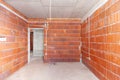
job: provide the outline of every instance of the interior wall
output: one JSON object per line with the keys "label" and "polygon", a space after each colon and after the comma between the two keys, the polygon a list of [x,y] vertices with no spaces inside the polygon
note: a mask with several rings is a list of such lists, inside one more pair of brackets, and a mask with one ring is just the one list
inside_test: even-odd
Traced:
{"label": "interior wall", "polygon": [[2,80],[6,77],[14,72],[23,66],[27,63],[27,28],[28,26],[26,22],[22,20],[18,17],[13,14],[2,7],[0,5],[0,39],[3,38],[5,39],[2,41],[0,41],[0,80]]}
{"label": "interior wall", "polygon": [[80,50],[81,52],[80,45],[81,41],[79,40],[81,40],[80,36],[81,28],[80,23],[75,23],[69,22],[69,21],[68,19],[68,23],[64,23],[64,19],[63,21],[62,19],[63,23],[59,23],[59,21],[55,23],[51,23],[53,22],[49,23],[49,24],[47,28],[46,30],[45,28],[45,33],[43,34],[47,35],[45,37],[45,50],[44,61],[49,62],[58,62],[60,61],[65,62],[63,61],[67,62],[66,61],[70,62],[73,61],[71,62],[76,61],[80,61]]}
{"label": "interior wall", "polygon": [[56,20],[52,19],[51,21],[49,20],[47,20],[48,24],[48,27],[45,27],[44,23],[47,21],[41,20],[42,21],[35,19],[37,20],[31,19],[29,22],[30,26],[28,27],[33,28],[42,28],[43,26],[44,30],[44,61],[47,62],[52,62],[50,61],[57,62],[61,61],[65,62],[63,61],[71,62],[76,61],[80,61],[81,47],[80,49],[81,39],[80,35],[81,31],[81,23],[80,25],[81,21],[80,20],[64,19],[54,19]]}
{"label": "interior wall", "polygon": [[93,72],[98,76],[100,80],[120,80],[120,0],[108,0],[108,1],[105,5],[100,8],[90,17],[85,21],[83,22],[82,26],[81,30],[82,29],[81,35],[82,37],[82,60],[84,64],[90,68],[92,72]]}

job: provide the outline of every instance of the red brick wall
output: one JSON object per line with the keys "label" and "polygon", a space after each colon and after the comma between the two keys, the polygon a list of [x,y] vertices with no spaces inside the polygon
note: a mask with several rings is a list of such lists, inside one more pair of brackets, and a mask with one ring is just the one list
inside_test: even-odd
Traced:
{"label": "red brick wall", "polygon": [[6,39],[6,41],[0,41],[0,80],[4,80],[2,79],[4,78],[11,74],[20,68],[27,63],[27,25],[28,25],[25,21],[21,20],[21,19],[5,9],[0,6],[0,37],[5,37]]}
{"label": "red brick wall", "polygon": [[100,80],[120,80],[120,0],[109,0],[105,5],[100,8],[90,17],[84,22],[83,21],[82,28],[82,51],[82,57],[84,64],[86,64],[91,70],[92,71],[98,76]]}
{"label": "red brick wall", "polygon": [[[45,48],[45,53],[44,60],[48,62],[53,61],[53,62],[66,61],[70,62],[73,61],[80,61],[80,53],[81,49],[79,49],[79,47],[81,40],[80,35],[81,29],[80,20],[79,23],[75,23],[68,20],[67,24],[66,22],[65,24],[64,22],[64,18],[62,22],[64,23],[60,23],[59,22],[59,21],[55,23],[50,23],[47,30],[46,28],[45,31],[45,43],[47,46]],[[47,31],[47,36],[46,34]]]}
{"label": "red brick wall", "polygon": [[[80,61],[80,57],[81,49],[79,49],[79,46],[81,42],[80,32],[81,34],[81,21],[77,19],[52,19],[51,22],[48,18],[48,20],[34,19],[29,19],[29,27],[32,28],[44,28],[44,46],[45,44],[44,51],[44,61],[47,62],[52,62],[50,61],[56,62],[65,61],[69,62],[74,61]],[[44,23],[47,22],[48,22],[48,28],[45,28]]]}

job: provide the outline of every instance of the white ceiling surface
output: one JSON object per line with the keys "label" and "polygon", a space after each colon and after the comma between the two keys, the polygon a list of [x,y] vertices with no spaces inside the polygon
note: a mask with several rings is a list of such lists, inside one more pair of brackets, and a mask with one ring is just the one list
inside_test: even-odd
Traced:
{"label": "white ceiling surface", "polygon": [[83,18],[97,3],[101,0],[6,0],[5,1],[18,10],[26,16],[30,18],[50,18],[50,1],[51,1],[51,18]]}

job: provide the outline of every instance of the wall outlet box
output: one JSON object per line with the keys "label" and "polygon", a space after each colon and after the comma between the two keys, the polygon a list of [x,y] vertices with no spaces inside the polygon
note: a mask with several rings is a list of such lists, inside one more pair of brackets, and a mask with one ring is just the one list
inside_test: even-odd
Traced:
{"label": "wall outlet box", "polygon": [[0,41],[6,41],[6,38],[4,37],[0,37]]}
{"label": "wall outlet box", "polygon": [[91,58],[89,57],[86,58],[89,60],[91,60]]}

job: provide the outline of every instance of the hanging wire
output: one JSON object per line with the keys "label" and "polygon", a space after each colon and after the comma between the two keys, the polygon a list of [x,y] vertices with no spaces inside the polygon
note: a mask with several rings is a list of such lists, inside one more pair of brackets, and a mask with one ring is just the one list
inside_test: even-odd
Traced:
{"label": "hanging wire", "polygon": [[[51,23],[51,16],[52,18],[51,14],[52,6],[52,2],[53,1],[49,0],[49,19]],[[45,23],[45,27],[47,28],[49,24],[46,20]]]}
{"label": "hanging wire", "polygon": [[52,15],[51,17],[52,11],[51,13],[52,7],[52,2],[53,1],[49,0],[50,1],[49,4],[50,2],[49,7],[49,17],[51,21],[51,19]]}

